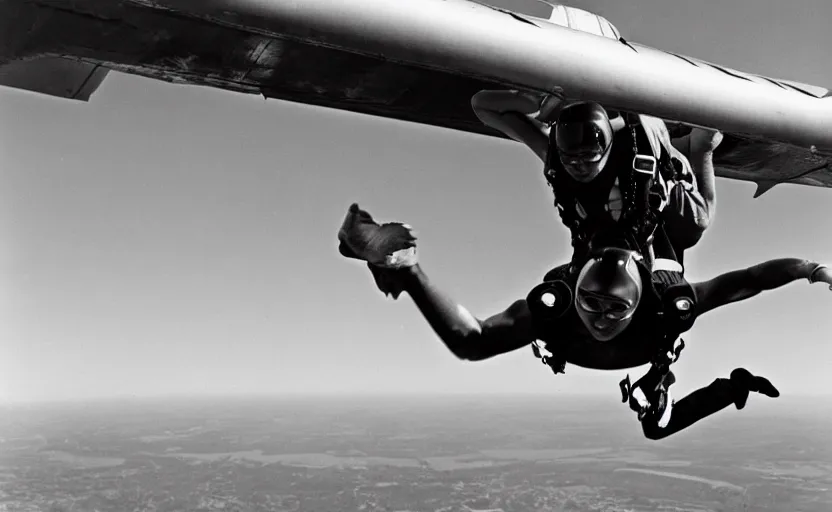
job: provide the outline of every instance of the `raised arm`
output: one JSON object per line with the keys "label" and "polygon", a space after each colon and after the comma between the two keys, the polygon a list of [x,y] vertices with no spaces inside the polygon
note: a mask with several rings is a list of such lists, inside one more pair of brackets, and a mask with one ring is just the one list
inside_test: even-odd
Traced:
{"label": "raised arm", "polygon": [[778,288],[800,279],[807,279],[810,283],[823,282],[832,285],[832,273],[826,266],[807,260],[792,258],[785,258],[772,260],[741,270],[726,273],[708,281],[692,284],[698,303],[698,315],[725,305],[750,298],[762,292]]}
{"label": "raised arm", "polygon": [[338,233],[339,251],[345,257],[365,261],[372,273],[376,284],[383,293],[397,299],[402,292],[408,293],[438,336],[457,357],[470,361],[482,360],[529,345],[535,340],[530,315],[525,301],[517,301],[504,311],[485,320],[479,320],[431,282],[418,263],[415,240],[409,225],[393,222],[378,224],[369,213],[354,203],[350,207]]}
{"label": "raised arm", "polygon": [[483,320],[477,319],[465,308],[457,303],[430,281],[418,264],[412,267],[394,271],[398,274],[403,290],[408,293],[438,336],[452,353],[461,359],[473,361],[483,360],[527,346],[535,340],[528,308],[524,300],[518,300],[502,312]]}
{"label": "raised arm", "polygon": [[484,124],[501,132],[514,140],[522,143],[529,147],[545,163],[548,149],[548,130],[547,125],[536,118],[535,114],[542,118],[548,113],[542,111],[554,108],[557,100],[546,101],[543,95],[511,90],[483,90],[474,95],[471,100],[472,107],[476,115]]}

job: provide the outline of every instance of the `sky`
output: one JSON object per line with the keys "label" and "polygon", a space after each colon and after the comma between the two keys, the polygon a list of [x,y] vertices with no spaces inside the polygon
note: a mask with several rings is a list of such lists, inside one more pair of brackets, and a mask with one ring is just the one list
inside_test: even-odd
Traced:
{"label": "sky", "polygon": [[[338,254],[336,234],[349,204],[355,200],[380,220],[398,220],[415,226],[424,271],[481,319],[525,296],[550,268],[569,259],[569,239],[555,212],[537,160],[528,149],[509,141],[197,87],[180,86],[112,73],[88,104],[4,89],[0,93],[0,401],[78,400],[107,397],[203,394],[390,393],[484,393],[603,394],[617,401],[617,383],[627,372],[596,372],[571,366],[557,378],[526,349],[483,362],[460,362],[444,348],[406,295],[395,302],[382,296],[365,267]],[[832,5],[825,0],[782,2],[755,0],[667,2],[661,0],[597,0],[572,3],[607,16],[630,40],[743,70],[832,87],[832,68],[822,65],[832,41],[826,22],[832,15]],[[784,395],[827,394],[832,387],[832,291],[801,281],[699,318],[676,369],[675,397],[704,385],[740,365],[769,377]],[[718,179],[718,216],[700,244],[687,255],[689,279],[700,280],[780,256],[832,261],[832,190],[782,184],[754,201],[755,184]],[[520,10],[534,3],[494,2]]]}

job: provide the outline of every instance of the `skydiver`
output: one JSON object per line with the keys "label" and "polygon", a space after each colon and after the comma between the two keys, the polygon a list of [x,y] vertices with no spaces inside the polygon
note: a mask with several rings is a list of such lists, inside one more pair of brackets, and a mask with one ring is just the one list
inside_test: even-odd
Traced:
{"label": "skydiver", "polygon": [[[681,268],[684,252],[698,242],[714,217],[716,203],[713,152],[721,141],[721,133],[697,129],[682,138],[672,141],[664,121],[650,116],[610,116],[601,105],[591,102],[566,103],[556,96],[509,90],[484,90],[472,96],[472,109],[483,123],[528,146],[544,162],[544,174],[554,193],[556,206],[563,222],[570,230],[574,249],[573,264],[579,267],[591,248],[593,236],[616,225],[631,233],[630,248],[641,251],[652,264],[652,259],[675,262],[669,268]],[[647,175],[634,169],[638,163],[641,171],[657,168]],[[549,121],[553,116],[557,119],[550,128]],[[687,151],[690,162],[680,150]]]}
{"label": "skydiver", "polygon": [[[579,271],[569,271],[566,265],[553,270],[523,299],[517,300],[504,311],[484,320],[475,317],[431,282],[419,264],[415,239],[409,226],[397,223],[377,224],[368,212],[352,204],[338,234],[341,255],[366,262],[380,291],[397,299],[403,291],[408,293],[440,339],[453,354],[462,360],[479,361],[531,345],[538,356],[541,347],[563,361],[590,369],[611,370],[635,367],[656,361],[656,356],[674,345],[680,334],[691,328],[696,318],[712,310],[804,278],[811,283],[822,282],[832,286],[832,272],[825,265],[793,258],[771,260],[748,268],[726,273],[704,282],[690,283],[684,280],[664,281],[669,274],[647,270],[640,254],[632,250],[613,247],[598,249]],[[661,418],[652,417],[642,423],[645,435],[651,439],[666,437],[731,404],[741,410],[751,391],[774,397],[779,394],[767,380],[737,368],[729,379],[721,379],[675,403],[669,423],[662,428]],[[650,390],[643,379],[635,387]]]}

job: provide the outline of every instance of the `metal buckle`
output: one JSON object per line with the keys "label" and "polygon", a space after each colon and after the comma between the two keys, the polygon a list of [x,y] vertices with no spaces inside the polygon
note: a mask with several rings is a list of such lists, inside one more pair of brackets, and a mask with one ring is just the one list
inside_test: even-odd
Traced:
{"label": "metal buckle", "polygon": [[657,161],[655,157],[646,155],[637,154],[633,159],[632,166],[633,171],[640,174],[649,174],[651,177],[656,175]]}

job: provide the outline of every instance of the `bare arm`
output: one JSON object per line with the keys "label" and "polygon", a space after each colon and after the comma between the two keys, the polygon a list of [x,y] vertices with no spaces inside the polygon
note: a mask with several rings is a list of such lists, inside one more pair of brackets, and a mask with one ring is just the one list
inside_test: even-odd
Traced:
{"label": "bare arm", "polygon": [[[698,315],[722,306],[750,298],[762,292],[778,288],[800,279],[808,279],[812,276],[819,281],[828,282],[831,274],[817,263],[806,260],[793,258],[772,260],[741,270],[726,273],[708,281],[697,283],[691,283],[698,300]],[[813,274],[820,266],[821,270]]]}
{"label": "bare arm", "polygon": [[435,332],[452,353],[461,359],[475,361],[486,359],[527,346],[535,340],[528,308],[524,300],[516,301],[504,311],[484,320],[479,320],[434,285],[430,281],[419,265],[398,271],[403,273],[400,277],[404,289],[411,297]]}
{"label": "bare arm", "polygon": [[[403,291],[408,293],[438,336],[457,357],[468,360],[482,360],[520,348],[531,343],[535,340],[530,313],[524,300],[517,301],[504,311],[483,321],[476,318],[431,283],[417,262],[415,240],[410,227],[400,223],[387,223],[380,225],[354,202],[350,207],[338,233],[339,251],[344,257],[365,261],[380,291],[396,300]],[[403,253],[406,257],[394,257]]]}
{"label": "bare arm", "polygon": [[543,98],[541,95],[509,90],[484,90],[479,92],[472,97],[471,104],[476,115],[484,124],[501,132],[511,138],[528,146],[541,160],[545,162],[548,149],[548,129],[545,124],[533,118],[532,115],[540,111]]}

